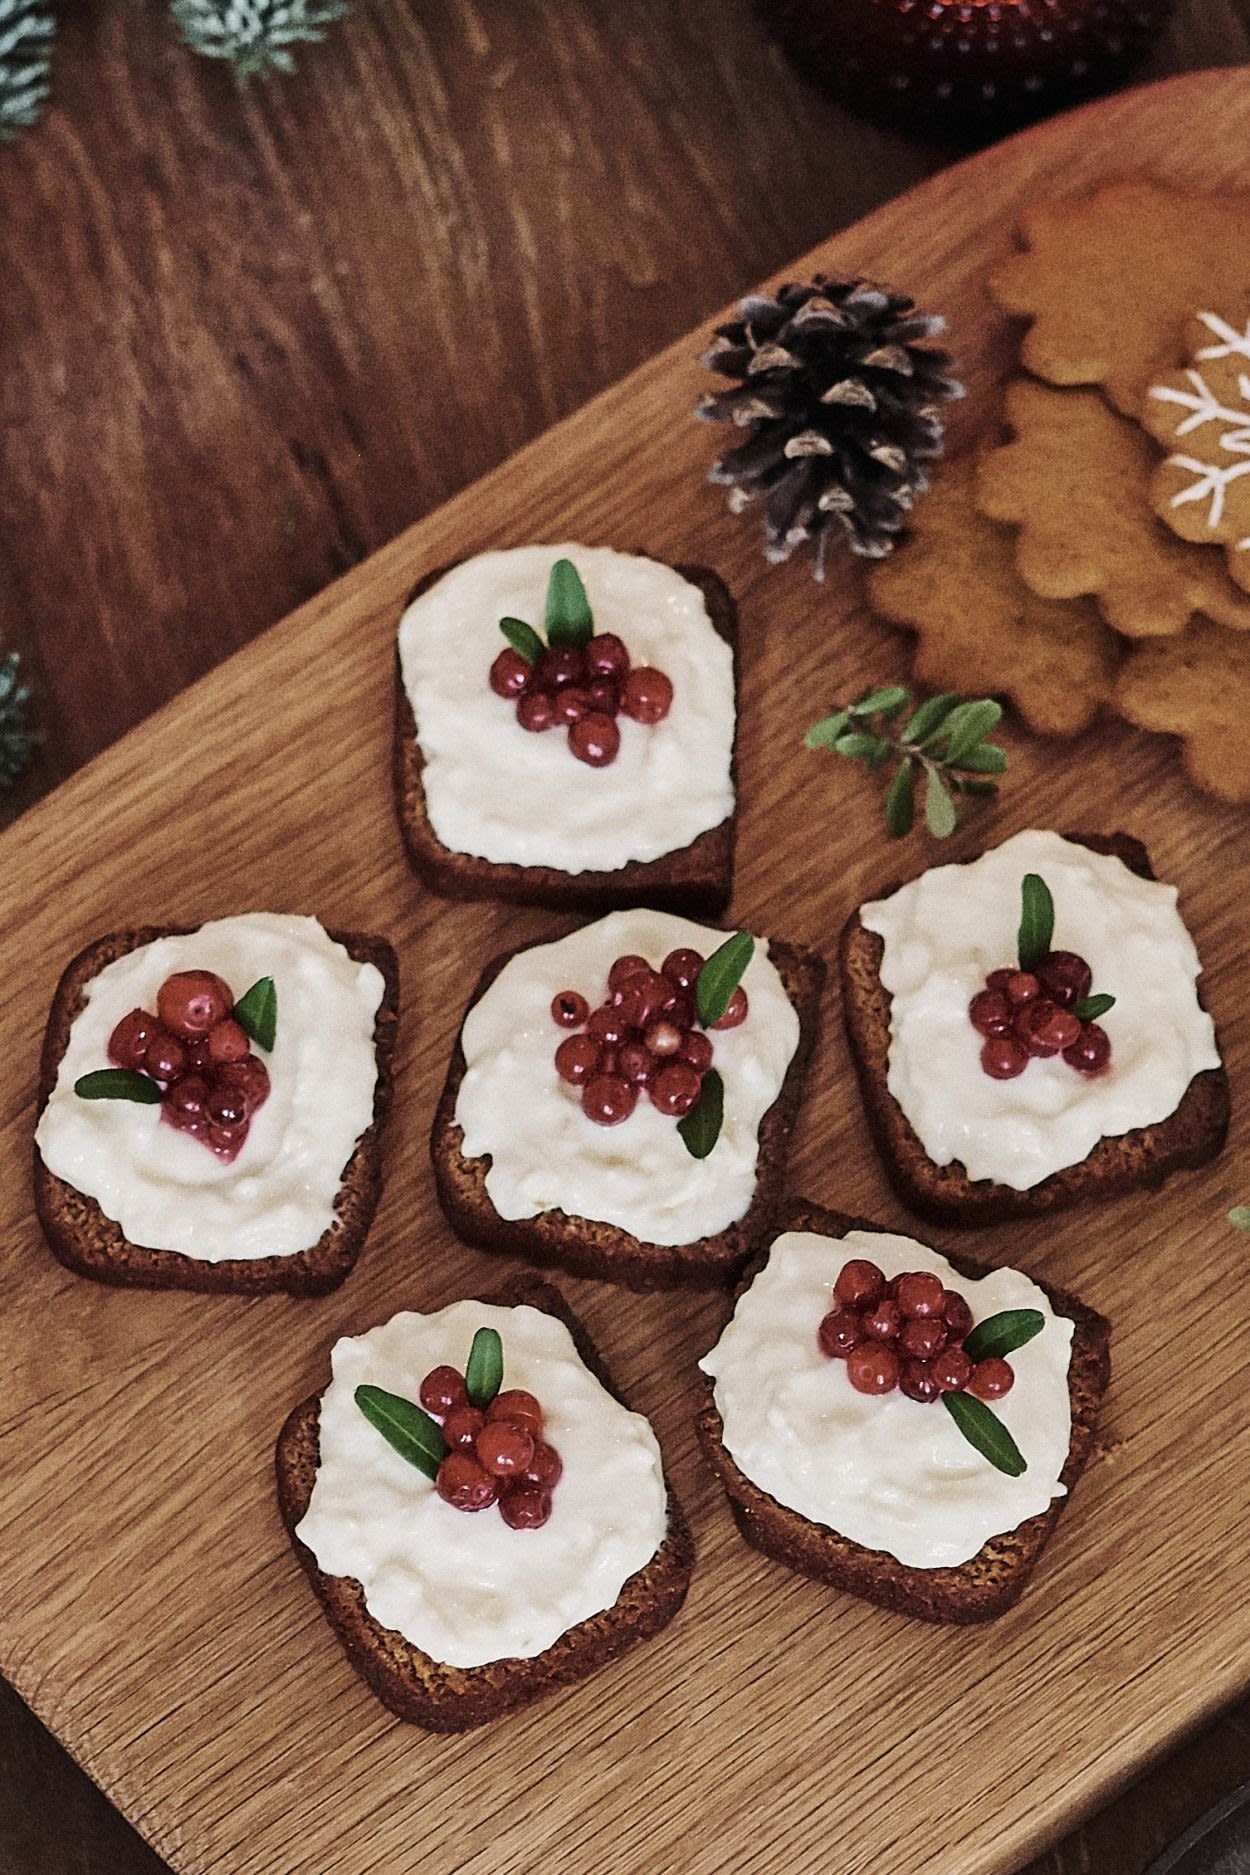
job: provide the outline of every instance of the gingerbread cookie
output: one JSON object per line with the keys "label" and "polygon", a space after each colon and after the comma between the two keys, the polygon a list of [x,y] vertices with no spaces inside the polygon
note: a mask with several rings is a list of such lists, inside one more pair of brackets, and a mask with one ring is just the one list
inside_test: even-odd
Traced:
{"label": "gingerbread cookie", "polygon": [[1152,512],[1147,495],[1157,456],[1139,425],[1116,414],[1095,391],[1063,390],[1020,378],[1006,387],[1005,414],[1016,440],[987,454],[978,476],[977,503],[990,518],[1017,525],[1016,566],[1025,583],[1042,597],[1058,600],[1093,594],[1110,626],[1129,638],[1177,634],[1198,611],[1232,629],[1250,630],[1250,599],[1230,581],[1222,557],[1173,535]]}
{"label": "gingerbread cookie", "polygon": [[1198,787],[1224,801],[1250,804],[1250,635],[1232,634],[1201,620],[1182,636],[1134,646],[1125,660],[1112,699],[1112,707],[1126,720],[1142,728],[1170,733],[1182,737],[1182,760],[1189,777]]}
{"label": "gingerbread cookie", "polygon": [[1109,184],[1087,199],[1043,201],[1026,210],[1019,225],[1026,250],[1001,264],[990,279],[990,291],[1000,306],[1033,322],[1022,343],[1022,362],[1034,373],[1058,385],[1099,384],[1118,411],[1136,418],[1146,388],[1175,366],[1177,336],[1198,305],[1239,305],[1250,285],[1250,194],[1189,195],[1141,179]]}
{"label": "gingerbread cookie", "polygon": [[1242,331],[1213,312],[1202,312],[1189,331],[1191,366],[1150,386],[1140,419],[1150,434],[1172,452],[1156,470],[1150,485],[1152,507],[1173,531],[1187,541],[1224,545],[1229,573],[1242,588],[1250,591],[1250,318]]}
{"label": "gingerbread cookie", "polygon": [[966,457],[948,462],[938,473],[924,504],[917,509],[906,542],[893,557],[875,565],[867,575],[870,600],[878,614],[917,633],[913,669],[918,682],[937,691],[965,689],[972,670],[979,688],[1008,697],[1028,726],[1042,734],[1070,737],[1086,727],[1110,693],[1120,655],[1119,644],[1090,599],[1051,601],[1036,596],[1017,576],[1011,533],[980,515],[974,504],[975,462]]}

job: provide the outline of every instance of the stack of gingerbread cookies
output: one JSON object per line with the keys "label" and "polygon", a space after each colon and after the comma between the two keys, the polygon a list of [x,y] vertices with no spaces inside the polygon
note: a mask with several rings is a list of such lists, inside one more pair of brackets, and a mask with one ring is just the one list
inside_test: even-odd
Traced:
{"label": "stack of gingerbread cookies", "polygon": [[1250,196],[1192,196],[1135,180],[1107,186],[1088,199],[1039,202],[1021,217],[1022,249],[994,271],[988,289],[1005,312],[1029,320],[1020,349],[1021,372],[1004,386],[1001,415],[1009,439],[948,464],[914,517],[911,541],[869,575],[872,603],[883,616],[917,631],[916,677],[932,687],[957,689],[973,659],[986,688],[1007,694],[1030,727],[1044,734],[1073,735],[1086,727],[1104,705],[1134,725],[1180,736],[1185,770],[1198,786],[1223,800],[1250,802],[1250,269]]}

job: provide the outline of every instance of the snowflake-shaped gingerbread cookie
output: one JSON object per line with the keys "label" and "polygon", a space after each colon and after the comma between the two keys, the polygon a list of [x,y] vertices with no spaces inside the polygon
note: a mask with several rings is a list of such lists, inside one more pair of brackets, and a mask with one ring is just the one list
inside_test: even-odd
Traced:
{"label": "snowflake-shaped gingerbread cookie", "polygon": [[1240,586],[1250,592],[1250,317],[1241,330],[1214,312],[1201,312],[1191,328],[1190,367],[1149,387],[1141,419],[1146,429],[1171,452],[1156,470],[1151,483],[1151,502],[1157,513],[1180,538],[1221,545],[1226,549],[1230,573]]}

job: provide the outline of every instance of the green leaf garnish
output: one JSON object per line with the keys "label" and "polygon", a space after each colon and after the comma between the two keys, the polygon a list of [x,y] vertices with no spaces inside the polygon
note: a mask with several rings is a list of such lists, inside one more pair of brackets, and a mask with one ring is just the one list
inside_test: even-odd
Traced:
{"label": "green leaf garnish", "polygon": [[971,749],[962,757],[961,767],[965,772],[976,775],[1004,773],[1007,766],[1006,752],[996,745],[982,742]]}
{"label": "green leaf garnish", "polygon": [[500,1335],[494,1328],[482,1327],[475,1334],[465,1370],[465,1381],[471,1405],[484,1411],[500,1390],[503,1376],[503,1355]]}
{"label": "green leaf garnish", "polygon": [[989,1357],[1004,1358],[1036,1337],[1043,1330],[1045,1318],[1040,1311],[1033,1309],[1013,1309],[1000,1312],[977,1324],[965,1339],[964,1349],[973,1363]]}
{"label": "green leaf garnish", "polygon": [[934,735],[961,699],[955,694],[938,694],[923,700],[903,728],[900,739],[905,743],[922,743]]}
{"label": "green leaf garnish", "polygon": [[954,831],[957,823],[957,808],[939,770],[935,768],[929,770],[926,783],[925,806],[926,823],[931,834],[936,838],[946,838]]}
{"label": "green leaf garnish", "polygon": [[723,1123],[724,1091],[722,1077],[714,1067],[705,1074],[699,1099],[694,1108],[678,1122],[677,1129],[691,1157],[702,1160],[710,1154],[720,1135]]}
{"label": "green leaf garnish", "polygon": [[1054,928],[1054,903],[1049,889],[1040,875],[1029,873],[1022,880],[1022,910],[1018,936],[1018,960],[1021,971],[1032,971],[1051,948]]}
{"label": "green leaf garnish", "polygon": [[703,964],[696,980],[696,1004],[699,1017],[705,1028],[710,1028],[723,1017],[753,955],[756,940],[748,932],[739,932],[731,935]]}
{"label": "green leaf garnish", "polygon": [[805,734],[805,746],[812,750],[833,747],[850,721],[850,710],[841,710],[813,724]]}
{"label": "green leaf garnish", "polygon": [[400,1455],[431,1479],[435,1479],[440,1462],[447,1454],[448,1448],[438,1425],[420,1406],[402,1397],[372,1385],[362,1385],[355,1388],[354,1399],[362,1413]]}
{"label": "green leaf garnish", "polygon": [[1250,1232],[1250,1205],[1240,1205],[1230,1210],[1227,1215],[1228,1222],[1238,1230]]}
{"label": "green leaf garnish", "polygon": [[234,1018],[257,1045],[269,1052],[273,1050],[276,1037],[277,1003],[276,987],[273,978],[266,976],[254,983],[236,1003],[233,1012]]}
{"label": "green leaf garnish", "polygon": [[877,713],[892,718],[910,702],[909,692],[903,686],[886,686],[871,690],[850,706],[850,713],[857,717],[867,717]]}
{"label": "green leaf garnish", "polygon": [[1026,1462],[1011,1434],[1001,1420],[981,1401],[966,1392],[946,1392],[941,1395],[943,1403],[966,1440],[999,1471],[1011,1477],[1021,1476],[1027,1468]]}
{"label": "green leaf garnish", "polygon": [[945,692],[922,700],[899,729],[896,722],[911,703],[910,691],[900,685],[883,685],[871,689],[850,705],[838,706],[806,731],[805,746],[812,750],[829,750],[847,759],[862,762],[871,774],[893,767],[884,802],[885,825],[892,838],[904,837],[915,822],[915,785],[921,771],[925,778],[925,822],[934,838],[947,838],[957,824],[961,798],[995,794],[996,782],[985,777],[1003,774],[1007,767],[1006,751],[983,739],[1001,719],[1001,705],[989,698],[966,700]]}
{"label": "green leaf garnish", "polygon": [[1095,1021],[1110,1010],[1115,1005],[1116,999],[1113,995],[1102,993],[1092,995],[1077,1002],[1072,1013],[1081,1021]]}
{"label": "green leaf garnish", "polygon": [[536,665],[543,654],[544,646],[539,634],[526,622],[518,618],[506,616],[499,620],[499,628],[512,647],[525,662],[532,667]]}
{"label": "green leaf garnish", "polygon": [[835,752],[845,757],[870,761],[888,754],[890,745],[884,738],[858,731],[850,731],[841,735],[834,745]]}
{"label": "green leaf garnish", "polygon": [[946,739],[945,761],[951,766],[958,768],[964,765],[964,757],[977,747],[1002,718],[1002,706],[991,698],[960,703],[943,722],[943,734]]}
{"label": "green leaf garnish", "polygon": [[163,1097],[161,1089],[153,1079],[134,1070],[114,1068],[108,1068],[87,1073],[74,1083],[74,1093],[80,1097],[89,1100],[123,1100],[150,1105],[160,1104]]}
{"label": "green leaf garnish", "polygon": [[915,771],[910,755],[901,762],[887,792],[884,809],[887,830],[892,838],[904,837],[910,830],[914,820],[914,803]]}
{"label": "green leaf garnish", "polygon": [[549,644],[554,647],[576,647],[585,644],[593,634],[593,618],[584,585],[573,563],[565,557],[553,564],[549,580],[546,603],[546,630]]}

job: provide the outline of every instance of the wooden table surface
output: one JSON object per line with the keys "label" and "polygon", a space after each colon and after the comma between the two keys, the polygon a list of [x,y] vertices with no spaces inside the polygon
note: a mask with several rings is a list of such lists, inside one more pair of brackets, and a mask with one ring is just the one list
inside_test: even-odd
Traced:
{"label": "wooden table surface", "polygon": [[[81,0],[63,7],[53,104],[40,127],[0,151],[0,268],[6,312],[0,417],[0,639],[23,652],[45,744],[0,814],[12,817],[173,694],[405,526],[755,280],[950,160],[943,148],[864,127],[808,89],[769,46],[746,0],[424,0],[420,8],[364,0],[294,77],[240,95],[228,73],[181,50],[160,9],[142,0]],[[159,1875],[163,1867],[0,1682],[0,1875]],[[1136,1875],[1180,1827],[1250,1772],[1250,1702],[1220,1721],[1036,1864],[1028,1875]],[[1250,58],[1250,0],[1182,0],[1147,77]]]}

